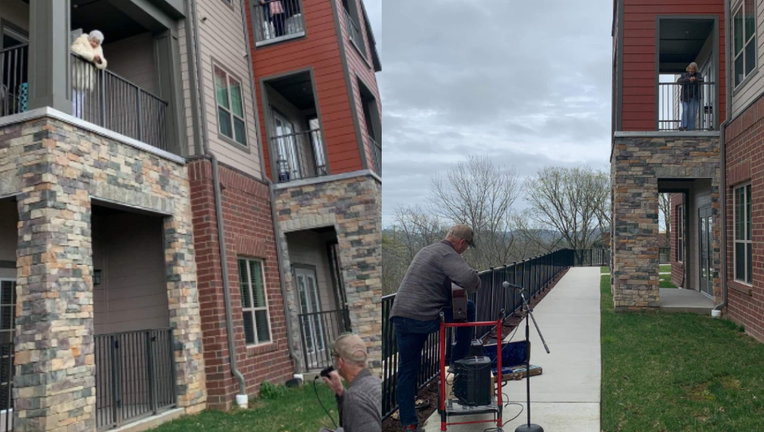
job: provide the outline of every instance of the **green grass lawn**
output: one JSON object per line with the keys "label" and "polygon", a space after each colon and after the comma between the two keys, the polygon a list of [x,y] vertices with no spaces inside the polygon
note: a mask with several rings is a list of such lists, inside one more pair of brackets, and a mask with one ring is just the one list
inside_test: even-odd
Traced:
{"label": "green grass lawn", "polygon": [[[334,428],[333,424],[326,415],[318,402],[311,382],[298,389],[285,389],[284,394],[276,399],[250,401],[250,409],[227,412],[208,410],[197,415],[184,417],[152,430],[152,432],[220,431],[221,432],[316,432],[322,427]],[[334,394],[326,385],[320,383],[317,387],[321,400],[337,422],[337,409]]]}
{"label": "green grass lawn", "polygon": [[676,285],[672,284],[671,281],[671,277],[670,273],[665,275],[659,275],[659,287],[662,288],[677,288]]}
{"label": "green grass lawn", "polygon": [[691,432],[764,431],[764,345],[741,333],[739,328],[733,323],[699,315],[670,313],[614,313],[608,277],[604,275],[601,279],[602,394],[601,429],[606,432],[684,431]]}
{"label": "green grass lawn", "polygon": [[669,264],[663,264],[661,265],[660,266],[660,272],[670,272],[671,270],[671,265]]}
{"label": "green grass lawn", "polygon": [[610,272],[609,267],[605,266],[604,266],[602,267],[601,268],[601,274],[605,274]]}

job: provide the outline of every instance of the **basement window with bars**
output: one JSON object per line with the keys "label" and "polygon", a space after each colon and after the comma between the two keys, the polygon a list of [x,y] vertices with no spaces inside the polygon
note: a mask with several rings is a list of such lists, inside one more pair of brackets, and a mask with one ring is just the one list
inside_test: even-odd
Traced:
{"label": "basement window with bars", "polygon": [[752,227],[751,218],[752,214],[751,191],[751,183],[734,189],[734,213],[733,217],[734,221],[734,258],[735,280],[741,282],[748,284],[752,284]]}
{"label": "basement window with bars", "polygon": [[677,262],[684,262],[684,221],[683,206],[677,206]]}
{"label": "basement window with bars", "polygon": [[733,47],[735,88],[741,84],[756,68],[756,20],[754,0],[743,0],[733,15]]}
{"label": "basement window with bars", "polygon": [[263,262],[259,260],[240,258],[238,262],[240,280],[242,309],[245,337],[247,345],[258,345],[268,343],[272,340],[270,320],[264,280],[264,269]]}
{"label": "basement window with bars", "polygon": [[247,146],[242,82],[218,66],[214,65],[215,90],[218,115],[218,125],[220,135],[233,141],[238,144]]}

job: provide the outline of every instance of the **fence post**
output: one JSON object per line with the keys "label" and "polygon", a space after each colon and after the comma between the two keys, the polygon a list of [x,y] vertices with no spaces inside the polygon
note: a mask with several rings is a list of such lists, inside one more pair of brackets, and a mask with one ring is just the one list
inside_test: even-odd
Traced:
{"label": "fence post", "polygon": [[111,421],[112,425],[118,425],[119,423],[118,419],[119,409],[121,405],[120,391],[119,386],[120,388],[119,357],[119,341],[115,335],[111,335],[110,338],[111,364],[111,375],[112,383],[111,387],[112,391],[112,416]]}
{"label": "fence post", "polygon": [[150,330],[145,332],[146,342],[146,349],[148,372],[148,380],[150,395],[150,402],[153,414],[157,414],[158,410],[157,397],[156,391],[157,391],[156,379],[154,367],[154,355],[153,350],[156,337],[152,333],[154,332]]}
{"label": "fence post", "polygon": [[141,91],[140,87],[136,86],[137,108],[137,125],[138,129],[137,133],[139,141],[143,141],[142,112],[142,104]]}
{"label": "fence post", "polygon": [[101,127],[107,127],[106,120],[106,96],[105,92],[106,86],[105,81],[106,83],[106,72],[103,70],[99,70],[99,76],[101,77],[100,88],[100,103]]}

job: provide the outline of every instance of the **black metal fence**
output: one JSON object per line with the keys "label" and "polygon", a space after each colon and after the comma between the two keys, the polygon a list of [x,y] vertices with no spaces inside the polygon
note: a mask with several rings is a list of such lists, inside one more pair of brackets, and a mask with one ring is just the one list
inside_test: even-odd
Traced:
{"label": "black metal fence", "polygon": [[176,405],[176,388],[173,349],[172,329],[154,329],[119,333],[95,335],[96,392],[96,413],[97,429],[102,430],[118,427],[123,424],[164,411]]}
{"label": "black metal fence", "polygon": [[[516,290],[502,288],[502,283],[506,281],[524,287],[533,299],[555,280],[563,270],[575,266],[608,265],[609,251],[604,249],[582,250],[563,249],[548,254],[484,271],[479,273],[482,284],[481,288],[477,293],[469,295],[469,299],[476,303],[477,321],[487,321],[496,320],[502,308],[510,314],[520,312],[523,302]],[[397,396],[396,392],[397,378],[398,352],[393,323],[388,319],[395,299],[395,293],[382,298],[382,372],[383,376],[382,401],[382,411],[385,419],[397,409]],[[423,349],[420,371],[417,382],[417,388],[421,389],[439,375],[439,341],[437,333],[432,333],[428,339]],[[476,334],[485,336],[490,331],[490,327],[479,327]],[[605,264],[600,264],[604,260]]]}
{"label": "black metal fence", "polygon": [[0,51],[0,116],[4,116],[16,114],[26,111],[29,91],[28,84],[28,44],[18,46],[1,50]]}
{"label": "black metal fence", "polygon": [[13,386],[14,367],[13,363],[14,359],[14,343],[5,343],[0,345],[0,432],[7,432],[13,430],[13,398],[12,394]]}
{"label": "black metal fence", "polygon": [[151,145],[164,150],[169,150],[166,134],[166,119],[168,103],[138,86],[110,71],[97,69],[92,63],[72,53],[72,95],[74,116]]}
{"label": "black metal fence", "polygon": [[321,129],[313,129],[309,131],[285,134],[272,138],[272,151],[277,157],[276,163],[278,171],[278,177],[279,183],[283,183],[308,178],[328,175],[324,151],[322,133]]}
{"label": "black metal fence", "polygon": [[717,128],[715,116],[716,105],[715,100],[716,85],[712,82],[695,83],[689,84],[670,82],[659,82],[658,87],[659,94],[658,117],[658,129],[664,131],[689,130],[713,130]]}
{"label": "black metal fence", "polygon": [[313,313],[299,314],[300,328],[305,364],[308,369],[322,369],[332,365],[331,348],[334,342],[340,334],[351,331],[349,313],[347,309],[327,311]]}
{"label": "black metal fence", "polygon": [[252,2],[253,12],[252,21],[257,44],[261,44],[265,42],[284,37],[304,33],[305,28],[304,19],[302,14],[300,0],[255,0]]}

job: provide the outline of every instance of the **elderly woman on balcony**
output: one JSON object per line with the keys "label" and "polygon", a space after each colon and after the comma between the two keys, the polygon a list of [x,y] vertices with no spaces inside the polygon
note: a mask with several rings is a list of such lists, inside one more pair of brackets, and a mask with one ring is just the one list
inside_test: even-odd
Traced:
{"label": "elderly woman on balcony", "polygon": [[81,58],[73,60],[72,77],[73,101],[74,117],[83,118],[83,107],[87,94],[93,90],[97,82],[96,69],[101,70],[107,68],[107,62],[104,57],[101,45],[104,39],[103,33],[97,30],[93,30],[88,34],[83,34],[75,40],[71,47],[72,52]]}
{"label": "elderly woman on balcony", "polygon": [[699,120],[699,110],[701,91],[700,84],[704,83],[702,75],[698,73],[698,67],[697,63],[693,62],[688,65],[685,72],[681,75],[677,82],[681,85],[681,99],[683,110],[681,120],[680,130],[691,130],[695,129],[696,120]]}

